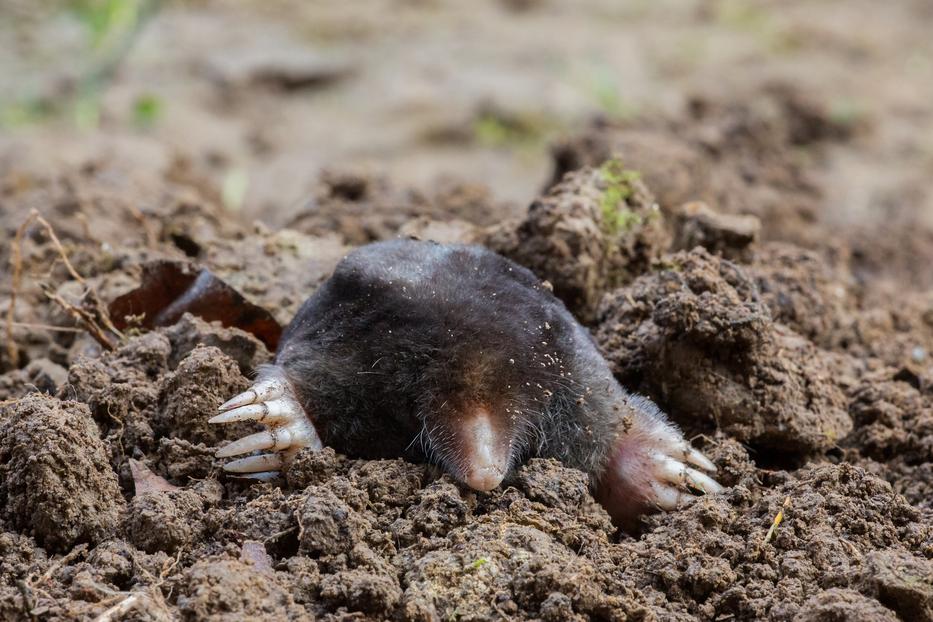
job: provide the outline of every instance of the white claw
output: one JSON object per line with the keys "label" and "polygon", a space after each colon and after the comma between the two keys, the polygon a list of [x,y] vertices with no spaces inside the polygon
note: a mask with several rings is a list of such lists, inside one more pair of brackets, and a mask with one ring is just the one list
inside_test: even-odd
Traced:
{"label": "white claw", "polygon": [[689,485],[701,491],[705,494],[714,494],[722,492],[723,488],[720,484],[705,474],[694,469],[687,468],[685,471],[686,480]]}
{"label": "white claw", "polygon": [[256,384],[248,390],[230,399],[219,407],[219,411],[223,412],[258,402],[263,402],[273,400],[282,397],[286,392],[287,387],[283,378],[277,377],[273,377]]}
{"label": "white claw", "polygon": [[656,478],[660,481],[669,484],[682,484],[685,480],[687,467],[682,463],[659,452],[653,452],[652,457],[655,462],[654,470]]}
{"label": "white claw", "polygon": [[223,458],[249,453],[256,450],[279,449],[278,445],[280,444],[278,434],[274,434],[268,430],[253,434],[232,442],[219,449],[215,454],[216,457]]}
{"label": "white claw", "polygon": [[270,472],[261,472],[244,474],[236,476],[237,479],[249,479],[261,481],[267,481],[275,479],[279,477],[280,473],[277,471]]}
{"label": "white claw", "polygon": [[251,420],[272,424],[293,419],[296,415],[301,416],[299,406],[292,400],[283,398],[236,407],[221,413],[209,419],[209,423],[226,423]]}
{"label": "white claw", "polygon": [[664,482],[682,485],[687,484],[707,494],[714,494],[722,491],[722,487],[714,480],[705,474],[689,467],[675,459],[656,453],[654,457],[657,462],[656,471],[658,479]]}
{"label": "white claw", "polygon": [[225,465],[224,469],[229,472],[246,474],[258,473],[268,471],[276,471],[282,468],[283,464],[283,458],[278,454],[259,454],[261,455],[251,456],[233,461]]}
{"label": "white claw", "polygon": [[254,420],[263,421],[268,415],[268,408],[265,403],[260,403],[256,404],[250,404],[243,406],[236,407],[216,415],[208,420],[208,423],[227,423],[248,420]]}
{"label": "white claw", "polygon": [[673,487],[654,482],[650,485],[654,494],[654,502],[660,508],[668,511],[676,509],[679,505],[685,493]]}
{"label": "white claw", "polygon": [[707,471],[716,473],[718,469],[715,464],[703,454],[685,442],[685,457],[687,461]]}

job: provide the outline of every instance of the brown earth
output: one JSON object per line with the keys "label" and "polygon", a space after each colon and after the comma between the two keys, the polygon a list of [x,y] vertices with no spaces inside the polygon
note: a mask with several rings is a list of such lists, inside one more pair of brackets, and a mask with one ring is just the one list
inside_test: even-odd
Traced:
{"label": "brown earth", "polygon": [[[0,137],[0,262],[11,267],[0,279],[0,620],[386,619],[933,621],[933,270],[933,195],[925,133],[933,128],[928,5],[914,1],[886,7],[873,3],[753,3],[743,11],[727,1],[659,11],[596,5],[571,11],[549,2],[504,2],[468,10],[433,4],[426,12],[375,3],[362,15],[286,3],[268,9],[169,6],[115,81],[102,106],[102,131],[77,138],[56,126]],[[213,453],[219,444],[253,429],[246,424],[219,429],[205,423],[220,402],[243,389],[271,353],[253,334],[186,314],[168,326],[144,330],[132,317],[119,335],[106,326],[106,303],[138,286],[148,261],[167,260],[205,268],[284,325],[348,248],[397,235],[483,243],[538,272],[591,331],[621,383],[656,400],[717,465],[725,493],[702,498],[680,511],[649,516],[635,533],[618,532],[590,493],[583,473],[534,459],[492,493],[470,491],[429,465],[303,451],[281,480],[254,484],[225,475]],[[619,60],[636,53],[642,64],[613,66],[637,100],[666,102],[622,115],[620,100],[550,133],[523,105],[576,101],[535,64],[525,73],[433,55],[456,68],[470,97],[409,55],[410,73],[388,63],[402,36],[429,50],[461,28],[483,49],[501,43],[505,59],[584,58],[600,32]],[[158,140],[126,131],[119,112],[152,71],[166,69],[173,107]],[[298,53],[278,39],[282,8],[288,21],[314,23],[313,41],[333,44],[334,58]],[[257,172],[242,206],[230,201],[230,175],[244,166]],[[227,30],[267,42],[263,55],[228,43]],[[360,105],[385,90],[382,117]],[[491,75],[503,101],[480,101]],[[200,77],[194,88],[177,81],[180,67]],[[34,208],[51,224],[61,245],[29,213]],[[308,122],[305,97],[319,102],[319,118]],[[164,67],[144,53],[165,49]],[[413,90],[386,88],[384,74]]]}

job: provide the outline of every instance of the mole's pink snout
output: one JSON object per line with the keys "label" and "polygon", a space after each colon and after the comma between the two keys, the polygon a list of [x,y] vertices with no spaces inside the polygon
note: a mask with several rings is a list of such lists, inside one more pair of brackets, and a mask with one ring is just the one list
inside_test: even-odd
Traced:
{"label": "mole's pink snout", "polygon": [[462,467],[461,475],[463,482],[475,490],[488,491],[497,487],[506,476],[511,458],[511,444],[508,435],[497,429],[489,411],[484,408],[477,408],[461,419],[459,428],[455,433],[459,447],[462,452],[460,463]]}

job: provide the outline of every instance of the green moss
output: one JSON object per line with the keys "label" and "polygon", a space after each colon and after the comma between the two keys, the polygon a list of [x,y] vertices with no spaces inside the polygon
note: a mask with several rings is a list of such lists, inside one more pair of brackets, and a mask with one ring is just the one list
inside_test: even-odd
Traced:
{"label": "green moss", "polygon": [[599,170],[600,178],[606,185],[600,203],[603,220],[603,225],[607,232],[613,235],[628,231],[644,222],[644,217],[628,208],[627,201],[632,195],[634,191],[632,184],[641,178],[640,172],[624,168],[620,160],[614,158],[603,164]]}

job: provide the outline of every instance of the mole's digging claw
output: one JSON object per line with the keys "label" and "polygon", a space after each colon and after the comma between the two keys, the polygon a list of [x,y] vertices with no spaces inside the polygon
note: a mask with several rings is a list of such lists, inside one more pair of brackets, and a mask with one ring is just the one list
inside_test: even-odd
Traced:
{"label": "mole's digging claw", "polygon": [[219,414],[210,419],[209,423],[225,423],[249,420],[259,421],[267,425],[267,429],[232,442],[219,449],[215,455],[222,458],[250,453],[257,450],[270,450],[277,452],[245,457],[228,463],[224,468],[230,472],[246,474],[254,479],[269,479],[303,447],[309,447],[316,450],[321,449],[322,443],[313,425],[296,399],[287,381],[277,368],[271,368],[274,374],[257,383],[247,391],[236,396],[222,405]]}
{"label": "mole's digging claw", "polygon": [[243,474],[235,476],[236,479],[245,479],[261,481],[268,481],[277,479],[281,474],[277,471],[271,471],[269,472],[262,472]]}
{"label": "mole's digging claw", "polygon": [[276,471],[282,467],[284,462],[282,458],[279,454],[261,454],[235,460],[225,465],[225,470],[229,472],[240,473],[259,473],[265,471]]}
{"label": "mole's digging claw", "polygon": [[230,399],[219,407],[219,411],[223,412],[243,406],[251,404],[273,400],[282,396],[289,392],[287,381],[278,375],[264,380],[257,383],[248,390]]}
{"label": "mole's digging claw", "polygon": [[654,482],[663,487],[674,487],[678,493],[674,506],[669,507],[672,496],[667,494],[659,496],[655,503],[664,509],[675,509],[680,502],[691,498],[694,490],[706,494],[714,494],[722,491],[722,487],[713,479],[699,470],[692,468],[687,464],[696,466],[715,473],[716,467],[709,459],[683,439],[678,431],[673,426],[658,426],[655,446],[648,456],[648,470]]}
{"label": "mole's digging claw", "polygon": [[686,493],[672,486],[664,485],[655,482],[651,484],[651,490],[653,494],[655,505],[662,510],[670,511],[676,509],[681,503]]}
{"label": "mole's digging claw", "polygon": [[638,400],[633,402],[638,409],[631,428],[619,437],[597,485],[597,496],[616,521],[624,526],[631,526],[640,514],[649,509],[675,510],[702,494],[714,494],[722,491],[723,487],[703,471],[716,472],[716,466],[705,456],[689,444],[675,427],[669,424],[657,408],[645,400]]}
{"label": "mole's digging claw", "polygon": [[686,484],[705,493],[714,493],[722,490],[717,482],[708,476],[696,470],[689,467],[675,459],[660,453],[655,453],[652,457],[654,464],[654,471],[658,480],[671,484],[678,485]]}
{"label": "mole's digging claw", "polygon": [[[250,404],[233,408],[210,418],[209,423],[224,423],[249,420],[254,420],[264,423],[273,424],[288,420],[294,416],[296,407],[300,411],[300,406],[293,400],[286,397],[269,401]],[[300,412],[301,417],[305,415]]]}
{"label": "mole's digging claw", "polygon": [[685,440],[681,442],[684,452],[685,459],[692,464],[706,470],[714,473],[718,470],[715,464],[704,455],[696,449],[690,446],[688,442]]}

